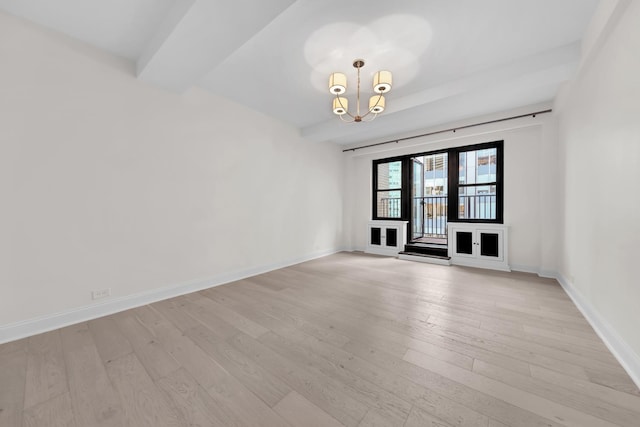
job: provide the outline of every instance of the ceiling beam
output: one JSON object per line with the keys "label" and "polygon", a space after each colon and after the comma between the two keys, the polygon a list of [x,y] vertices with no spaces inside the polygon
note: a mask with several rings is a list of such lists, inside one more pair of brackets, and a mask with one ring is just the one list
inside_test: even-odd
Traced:
{"label": "ceiling beam", "polygon": [[268,24],[291,5],[296,0],[216,0],[178,0],[165,18],[162,24],[137,61],[137,74],[139,79],[170,90],[181,92],[198,83],[200,79],[246,42],[256,35]]}

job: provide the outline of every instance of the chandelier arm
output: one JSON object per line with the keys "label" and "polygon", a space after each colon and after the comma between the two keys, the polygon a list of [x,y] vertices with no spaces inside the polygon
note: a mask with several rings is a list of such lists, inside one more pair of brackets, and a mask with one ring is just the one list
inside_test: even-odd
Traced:
{"label": "chandelier arm", "polygon": [[[339,117],[341,121],[345,122],[346,123],[353,123],[355,122],[355,118],[354,120],[345,120],[341,114]],[[352,117],[354,117],[350,115],[350,114],[348,115]]]}
{"label": "chandelier arm", "polygon": [[[336,95],[336,97],[338,101],[339,105],[340,105],[347,115],[354,119],[355,119],[355,116],[354,116],[346,109],[342,103],[339,95]],[[339,116],[342,118],[342,115]],[[343,121],[345,121],[344,119]]]}
{"label": "chandelier arm", "polygon": [[[378,100],[377,100],[375,105],[369,109],[369,111],[361,117],[364,118],[371,114],[372,113],[374,108],[377,107],[383,95],[383,93],[380,93],[378,96]],[[374,118],[378,116],[376,115],[379,113],[374,113]]]}
{"label": "chandelier arm", "polygon": [[368,120],[364,120],[365,117],[369,115],[369,113],[365,114],[365,116],[362,116],[362,121],[369,122],[373,121],[376,117],[377,117],[378,113],[373,113],[373,114],[372,118]]}

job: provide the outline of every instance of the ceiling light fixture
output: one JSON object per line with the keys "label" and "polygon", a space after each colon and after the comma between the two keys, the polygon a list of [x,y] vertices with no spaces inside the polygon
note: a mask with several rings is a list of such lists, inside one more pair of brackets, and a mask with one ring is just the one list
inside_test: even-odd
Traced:
{"label": "ceiling light fixture", "polygon": [[[348,98],[340,96],[346,92],[347,84],[347,78],[345,74],[341,73],[334,73],[330,75],[329,82],[329,89],[331,94],[335,95],[332,106],[333,112],[340,117],[341,120],[349,123],[356,122],[361,122],[366,117],[373,113],[372,119],[364,121],[372,121],[378,114],[383,112],[385,108],[385,99],[383,95],[391,90],[392,84],[392,75],[390,71],[379,71],[375,73],[372,86],[374,92],[378,94],[370,97],[367,112],[361,115],[360,110],[360,70],[365,64],[364,59],[355,59],[353,65],[357,70],[357,79],[356,108],[355,115],[348,112]],[[344,118],[345,114],[353,120],[348,120]]]}

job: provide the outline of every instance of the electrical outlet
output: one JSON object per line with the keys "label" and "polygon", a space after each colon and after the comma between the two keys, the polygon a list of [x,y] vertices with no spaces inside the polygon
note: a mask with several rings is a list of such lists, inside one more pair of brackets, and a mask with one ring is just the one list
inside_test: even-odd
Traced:
{"label": "electrical outlet", "polygon": [[103,298],[107,297],[111,295],[111,288],[107,288],[105,289],[92,291],[92,299],[94,300]]}

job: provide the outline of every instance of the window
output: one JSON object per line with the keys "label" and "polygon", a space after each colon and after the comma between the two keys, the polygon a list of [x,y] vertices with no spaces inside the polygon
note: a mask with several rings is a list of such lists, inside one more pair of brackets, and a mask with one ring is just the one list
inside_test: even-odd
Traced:
{"label": "window", "polygon": [[409,221],[409,240],[427,237],[446,236],[447,222],[503,223],[503,185],[502,181],[503,161],[503,140],[476,145],[452,148],[429,153],[420,153],[373,161],[373,219],[396,219]]}
{"label": "window", "polygon": [[503,143],[501,141],[475,146],[455,148],[455,153],[452,157],[452,170],[457,171],[449,176],[453,184],[450,201],[449,221],[482,222],[491,222],[502,223],[502,159]]}
{"label": "window", "polygon": [[400,219],[402,216],[402,180],[403,175],[402,173],[403,167],[401,159],[394,161],[390,161],[374,162],[374,219]]}

